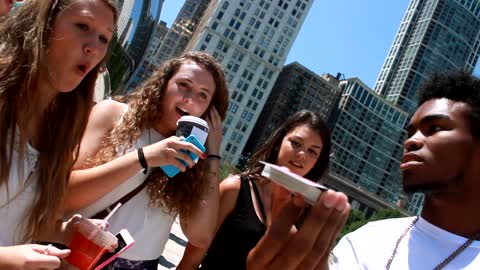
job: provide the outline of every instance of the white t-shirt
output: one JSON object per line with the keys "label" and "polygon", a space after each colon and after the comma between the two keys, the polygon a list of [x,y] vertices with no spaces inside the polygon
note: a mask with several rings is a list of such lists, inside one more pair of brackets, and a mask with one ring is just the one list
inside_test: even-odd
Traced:
{"label": "white t-shirt", "polygon": [[[19,151],[18,138],[14,148],[13,155],[12,164],[10,169],[8,181],[0,185],[0,246],[9,246],[19,244],[23,236],[26,223],[26,215],[32,206],[36,195],[38,176],[36,168],[39,154],[38,151],[28,144],[25,147],[25,152],[23,160],[23,170],[20,170]],[[7,184],[8,186],[8,195],[7,192]]]}
{"label": "white t-shirt", "polygon": [[[352,270],[357,269],[384,269],[395,247],[397,240],[413,221],[413,217],[389,219],[369,223],[357,230],[343,237],[333,251],[335,258],[336,264],[330,265],[330,269]],[[403,270],[407,269],[416,270],[432,269],[442,262],[469,239],[448,232],[420,218],[417,222],[401,241],[390,268],[392,270]],[[475,241],[442,269],[463,269],[476,270],[480,269],[480,241]]]}
{"label": "white t-shirt", "polygon": [[[153,208],[149,207],[149,196],[145,188],[123,205],[119,209],[108,221],[110,225],[109,230],[114,234],[118,233],[121,229],[126,228],[135,240],[135,244],[119,257],[137,261],[144,260],[151,260],[156,259],[161,255],[168,240],[171,228],[176,216],[169,215],[165,209],[161,208]],[[140,185],[147,177],[150,173],[150,169],[145,175],[142,170],[121,184],[113,190],[92,204],[76,212],[83,216],[90,217],[114,203]],[[140,137],[133,145],[133,150],[164,139],[164,137],[153,129],[149,129],[144,131]]]}

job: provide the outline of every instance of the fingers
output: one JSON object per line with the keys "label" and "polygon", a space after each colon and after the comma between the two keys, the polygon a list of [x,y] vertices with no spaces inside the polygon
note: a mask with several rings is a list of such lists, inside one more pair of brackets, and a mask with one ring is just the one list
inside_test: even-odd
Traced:
{"label": "fingers", "polygon": [[107,221],[99,219],[89,219],[89,221],[90,221],[94,224],[99,228],[103,230],[108,230],[109,226],[109,223]]}
{"label": "fingers", "polygon": [[[37,252],[29,258],[28,264],[33,265],[37,268],[56,269],[60,267],[61,261],[60,259],[66,258],[70,253],[70,249],[61,250],[53,246],[48,246],[48,250],[46,245],[32,245],[32,249]],[[46,251],[47,250],[48,254],[44,254]]]}
{"label": "fingers", "polygon": [[269,269],[314,269],[320,262],[324,262],[326,257],[328,257],[331,246],[336,236],[345,222],[349,212],[349,208],[347,197],[343,194],[330,190],[323,193],[318,202],[312,207],[311,211],[307,216],[303,224],[298,230],[296,234],[289,238],[270,265]]}
{"label": "fingers", "polygon": [[[251,270],[260,269],[265,269],[276,256],[284,247],[290,236],[290,230],[301,212],[302,208],[297,206],[290,201],[288,201],[281,207],[273,219],[272,225],[268,227],[266,232],[254,249],[251,250],[247,258],[247,269]],[[282,267],[277,269],[283,269]]]}

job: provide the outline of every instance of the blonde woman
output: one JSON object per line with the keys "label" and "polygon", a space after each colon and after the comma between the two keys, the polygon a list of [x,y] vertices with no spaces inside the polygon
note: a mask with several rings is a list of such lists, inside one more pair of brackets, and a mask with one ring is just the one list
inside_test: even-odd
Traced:
{"label": "blonde woman", "polygon": [[0,217],[0,269],[53,269],[58,267],[62,258],[68,255],[69,251],[41,245],[19,245],[40,237],[43,231],[53,230],[55,226],[65,227],[57,224],[57,218],[61,217],[64,197],[71,169],[76,159],[81,138],[85,129],[92,102],[94,86],[98,70],[107,53],[109,43],[116,25],[117,11],[112,0],[28,0],[15,13],[0,22],[0,98]]}

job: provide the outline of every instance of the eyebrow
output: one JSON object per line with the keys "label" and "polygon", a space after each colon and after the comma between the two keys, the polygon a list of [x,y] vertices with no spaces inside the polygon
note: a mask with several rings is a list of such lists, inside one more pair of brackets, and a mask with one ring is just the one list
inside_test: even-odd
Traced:
{"label": "eyebrow", "polygon": [[[210,95],[211,93],[209,89],[204,87],[200,87],[200,89],[205,91],[209,93]],[[193,81],[192,80],[188,78],[183,78],[181,77],[179,78],[187,81],[191,83],[192,85],[193,83]]]}
{"label": "eyebrow", "polygon": [[[424,125],[430,123],[434,121],[441,120],[448,120],[451,118],[446,114],[431,114],[433,115],[428,115],[421,119],[419,124],[418,125]],[[407,133],[411,133],[415,128],[417,125],[412,123],[408,124],[406,128],[407,132]]]}
{"label": "eyebrow", "polygon": [[[302,141],[303,142],[304,141],[302,137],[295,135],[293,137]],[[316,148],[321,149],[322,147],[318,145],[312,145],[312,147]]]}
{"label": "eyebrow", "polygon": [[[82,11],[76,14],[76,15],[80,17],[83,17],[88,19],[92,22],[95,21],[95,16],[90,12],[84,12]],[[111,33],[115,32],[114,31],[113,29],[107,26],[106,29],[108,31]]]}

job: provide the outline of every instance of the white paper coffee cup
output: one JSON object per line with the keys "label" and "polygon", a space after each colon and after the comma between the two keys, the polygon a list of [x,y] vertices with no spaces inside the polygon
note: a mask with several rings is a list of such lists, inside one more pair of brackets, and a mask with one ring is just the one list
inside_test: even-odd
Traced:
{"label": "white paper coffee cup", "polygon": [[176,136],[181,137],[179,136],[187,137],[190,135],[194,135],[198,140],[202,144],[204,144],[207,138],[209,130],[208,124],[205,120],[198,117],[187,115],[189,116],[183,116],[177,121],[177,125]]}

